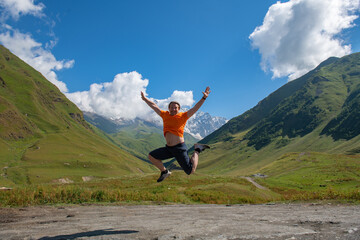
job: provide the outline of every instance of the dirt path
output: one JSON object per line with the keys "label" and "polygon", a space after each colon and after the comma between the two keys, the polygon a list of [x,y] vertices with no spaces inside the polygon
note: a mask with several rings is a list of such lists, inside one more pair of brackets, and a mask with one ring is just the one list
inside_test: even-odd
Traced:
{"label": "dirt path", "polygon": [[360,239],[360,206],[297,204],[277,204],[273,205],[234,205],[230,206],[220,205],[168,205],[134,206],[77,206],[55,207],[34,207],[15,209],[0,209],[0,239],[46,239],[50,240],[59,239],[194,239],[232,239],[255,239],[306,240],[310,239],[333,240],[338,239],[353,240]]}
{"label": "dirt path", "polygon": [[243,178],[250,182],[251,183],[256,187],[260,189],[266,190],[267,188],[261,185],[256,182],[250,177],[241,177]]}

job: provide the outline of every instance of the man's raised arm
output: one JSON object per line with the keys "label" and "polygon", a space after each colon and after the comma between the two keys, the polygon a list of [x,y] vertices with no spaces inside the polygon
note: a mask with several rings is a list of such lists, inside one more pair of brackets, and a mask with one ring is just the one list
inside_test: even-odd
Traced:
{"label": "man's raised arm", "polygon": [[144,100],[147,105],[151,108],[160,116],[161,112],[161,109],[153,102],[146,97],[142,91],[141,92],[141,96],[142,100]]}
{"label": "man's raised arm", "polygon": [[203,94],[203,96],[196,105],[187,112],[188,118],[189,118],[195,114],[199,109],[205,101],[208,96],[209,95],[211,91],[210,92],[210,87],[207,87],[205,91],[206,92],[202,92]]}

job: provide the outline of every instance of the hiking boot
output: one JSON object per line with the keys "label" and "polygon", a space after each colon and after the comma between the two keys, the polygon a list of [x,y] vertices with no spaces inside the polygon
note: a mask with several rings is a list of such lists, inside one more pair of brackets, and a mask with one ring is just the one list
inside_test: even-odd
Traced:
{"label": "hiking boot", "polygon": [[171,172],[168,170],[164,170],[166,171],[162,171],[160,176],[158,180],[156,181],[159,182],[160,182],[167,178],[167,177],[171,175]]}
{"label": "hiking boot", "polygon": [[203,144],[196,143],[195,145],[194,143],[194,150],[199,153],[200,153],[206,149],[210,149],[210,146]]}

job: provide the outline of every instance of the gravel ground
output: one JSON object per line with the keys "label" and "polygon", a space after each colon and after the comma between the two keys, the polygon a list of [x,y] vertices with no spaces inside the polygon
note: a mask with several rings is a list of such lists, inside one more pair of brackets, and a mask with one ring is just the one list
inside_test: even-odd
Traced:
{"label": "gravel ground", "polygon": [[346,239],[351,240],[360,239],[360,205],[308,204],[243,205],[152,205],[130,206],[72,206],[54,207],[48,206],[20,208],[0,208],[0,239],[123,239],[157,239],[161,240],[172,239],[227,239],[231,240],[240,239],[262,239],[298,240],[318,239],[325,240]]}

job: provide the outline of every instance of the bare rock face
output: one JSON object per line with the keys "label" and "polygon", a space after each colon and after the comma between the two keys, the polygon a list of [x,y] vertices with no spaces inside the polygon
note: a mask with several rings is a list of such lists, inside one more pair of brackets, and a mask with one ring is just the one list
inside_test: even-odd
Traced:
{"label": "bare rock face", "polygon": [[56,183],[65,184],[74,183],[74,181],[73,181],[68,178],[62,178],[60,179],[55,180],[52,182]]}

